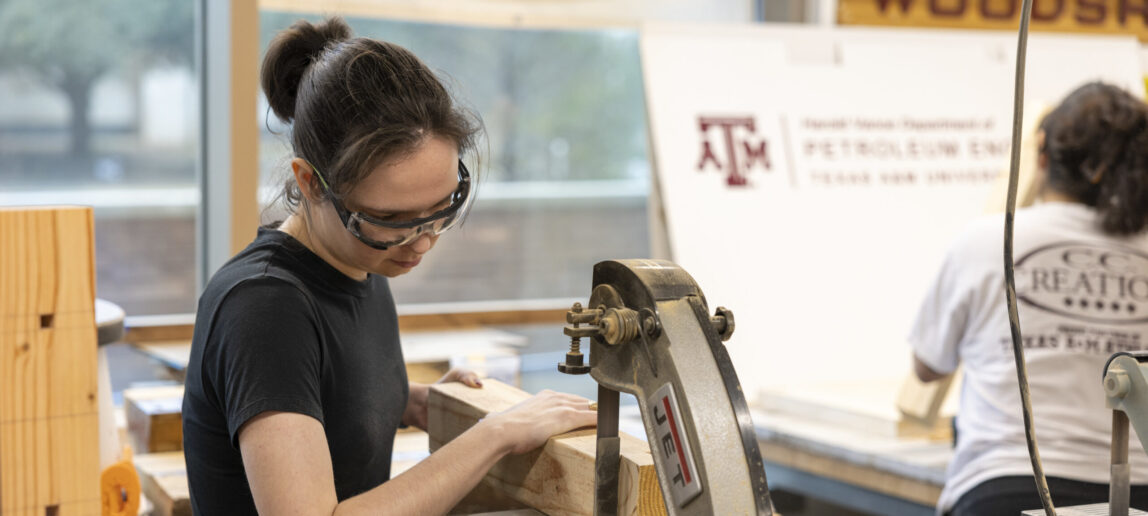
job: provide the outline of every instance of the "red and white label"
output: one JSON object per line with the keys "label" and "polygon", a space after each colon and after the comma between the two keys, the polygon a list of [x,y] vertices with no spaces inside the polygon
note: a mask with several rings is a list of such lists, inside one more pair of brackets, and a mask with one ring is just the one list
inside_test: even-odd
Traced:
{"label": "red and white label", "polygon": [[672,384],[666,383],[648,400],[653,420],[655,441],[652,446],[653,452],[661,458],[662,476],[668,480],[676,507],[683,507],[701,493],[702,487],[692,452],[689,436],[683,422]]}

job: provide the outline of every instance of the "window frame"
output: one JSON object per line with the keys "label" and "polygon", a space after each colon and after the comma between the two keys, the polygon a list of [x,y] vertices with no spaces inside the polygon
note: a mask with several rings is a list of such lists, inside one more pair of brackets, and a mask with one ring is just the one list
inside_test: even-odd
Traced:
{"label": "window frame", "polygon": [[258,88],[258,30],[250,30],[258,25],[259,2],[255,0],[200,0],[197,4],[201,22],[196,45],[197,68],[200,72],[201,111],[199,176],[200,198],[197,215],[197,286],[201,291],[209,278],[232,256],[244,248],[253,237],[259,221],[257,188],[258,142],[256,95]]}

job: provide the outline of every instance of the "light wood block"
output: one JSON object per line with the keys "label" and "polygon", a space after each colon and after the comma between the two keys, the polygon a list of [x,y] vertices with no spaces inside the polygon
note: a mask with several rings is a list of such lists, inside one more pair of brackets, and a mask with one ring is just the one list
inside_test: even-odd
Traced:
{"label": "light wood block", "polygon": [[[551,515],[593,515],[594,471],[596,440],[595,431],[589,428],[553,437],[540,449],[527,454],[507,456],[491,469],[483,481],[524,504]],[[432,386],[429,398],[428,430],[431,450],[435,450],[464,432],[488,414],[505,410],[528,398],[528,393],[494,380],[484,380],[484,388],[473,389],[457,383]],[[628,515],[666,514],[652,456],[646,441],[621,433],[621,465],[619,475],[619,514]]]}
{"label": "light wood block", "polygon": [[942,425],[947,426],[951,420],[951,416],[941,417],[941,410],[947,397],[954,379],[959,374],[955,372],[939,380],[926,383],[917,378],[916,374],[910,373],[906,378],[898,394],[896,405],[902,416],[902,424],[926,428],[935,428],[939,421]]}
{"label": "light wood block", "polygon": [[181,413],[184,387],[176,385],[124,389],[123,395],[129,439],[134,450],[141,454],[146,453],[166,452],[182,450],[182,420]]}
{"label": "light wood block", "polygon": [[438,362],[412,363],[410,362],[406,363],[406,368],[408,381],[417,383],[432,384],[442,378],[450,369],[450,363],[446,361]]}
{"label": "light wood block", "polygon": [[133,460],[140,478],[142,493],[153,505],[153,516],[191,516],[188,482],[186,476],[184,454],[178,451],[137,455]]}
{"label": "light wood block", "polygon": [[44,208],[0,208],[0,515],[26,514],[97,514],[99,510],[99,459],[96,385],[97,337],[94,309],[95,286],[92,211],[84,207],[48,207]]}

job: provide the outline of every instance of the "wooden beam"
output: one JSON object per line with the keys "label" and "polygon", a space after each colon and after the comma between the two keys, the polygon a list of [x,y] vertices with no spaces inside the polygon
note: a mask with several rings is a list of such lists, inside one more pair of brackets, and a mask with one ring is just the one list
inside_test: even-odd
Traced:
{"label": "wooden beam", "polygon": [[42,207],[38,208],[0,208],[0,515],[29,514],[97,514],[99,510],[99,456],[97,410],[97,333],[94,310],[95,287],[92,208],[83,207]]}
{"label": "wooden beam", "polygon": [[258,115],[257,96],[251,93],[259,90],[258,74],[259,64],[259,2],[252,0],[233,0],[226,3],[231,11],[230,36],[231,44],[230,69],[230,132],[232,141],[231,152],[231,192],[230,205],[231,221],[230,248],[232,256],[241,251],[252,241],[259,223],[258,171],[259,127],[255,121]]}
{"label": "wooden beam", "polygon": [[[568,308],[541,308],[535,309],[489,310],[453,312],[446,311],[435,313],[399,314],[399,327],[401,332],[473,328],[488,326],[523,324],[564,324]],[[449,309],[448,305],[443,309]]]}
{"label": "wooden beam", "polygon": [[[508,494],[511,498],[551,515],[593,515],[596,434],[592,428],[552,437],[541,449],[526,454],[509,456],[500,461],[484,478],[484,482]],[[428,428],[430,448],[434,451],[464,432],[488,414],[505,410],[530,397],[526,392],[494,380],[484,380],[484,388],[473,389],[457,383],[432,386],[429,398]],[[652,455],[646,441],[621,433],[621,465],[619,475],[619,515],[654,515],[666,513]]]}
{"label": "wooden beam", "polygon": [[[398,320],[401,332],[476,328],[486,326],[499,326],[525,324],[553,324],[560,325],[565,323],[566,308],[501,309],[452,311],[450,305],[442,305],[442,311],[431,313],[400,313]],[[123,341],[135,344],[156,341],[192,340],[194,327],[193,317],[162,318],[158,317],[129,317],[126,326]]]}
{"label": "wooden beam", "polygon": [[299,13],[300,16],[322,13],[337,13],[348,16],[427,23],[451,24],[483,27],[502,28],[561,29],[597,29],[617,27],[628,28],[636,27],[643,13],[630,6],[617,7],[616,2],[580,2],[578,8],[573,11],[536,2],[452,0],[435,2],[420,2],[385,0],[260,0],[260,7],[264,10]]}
{"label": "wooden beam", "polygon": [[195,315],[191,314],[181,314],[138,316],[129,315],[125,317],[123,342],[134,343],[157,341],[166,341],[185,340],[189,341],[193,338]]}

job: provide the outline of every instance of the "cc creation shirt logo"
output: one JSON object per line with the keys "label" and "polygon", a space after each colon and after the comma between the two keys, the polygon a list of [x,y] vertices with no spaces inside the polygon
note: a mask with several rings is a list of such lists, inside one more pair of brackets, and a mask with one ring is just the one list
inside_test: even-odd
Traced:
{"label": "cc creation shirt logo", "polygon": [[[727,185],[735,187],[748,186],[747,176],[748,172],[756,167],[768,172],[771,168],[767,139],[756,136],[756,120],[751,116],[738,117],[698,116],[698,126],[701,137],[701,155],[697,165],[698,171],[704,172],[708,167],[725,173]],[[720,148],[724,156],[720,157],[710,139],[712,129],[718,129],[721,136]]]}
{"label": "cc creation shirt logo", "polygon": [[1039,309],[1083,321],[1117,324],[1148,322],[1148,256],[1135,250],[1104,244],[1067,242],[1053,244],[1036,249],[1016,261],[1017,296],[1019,301]]}

